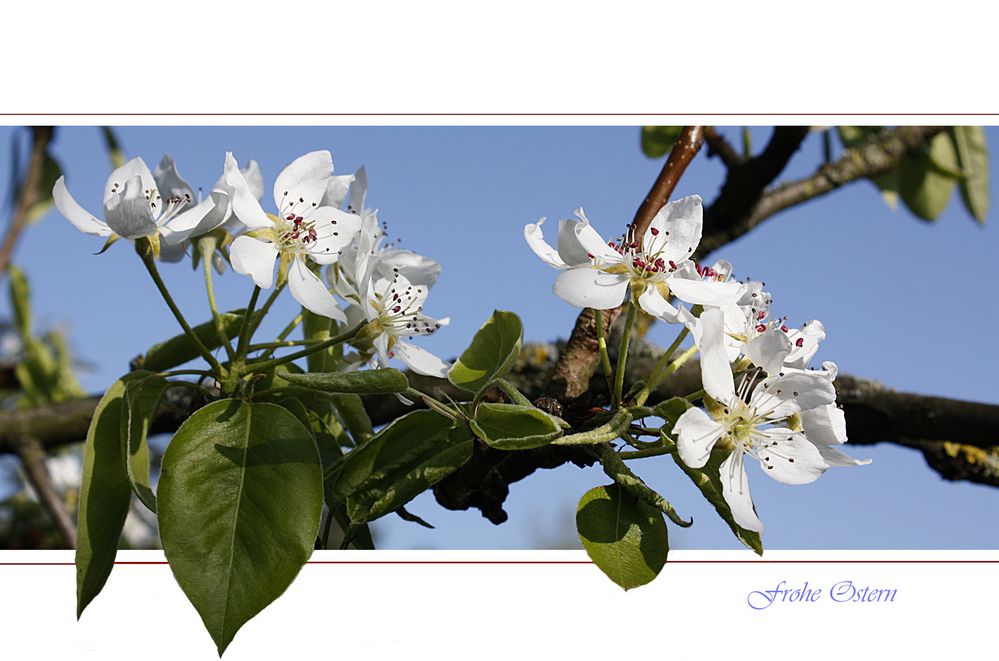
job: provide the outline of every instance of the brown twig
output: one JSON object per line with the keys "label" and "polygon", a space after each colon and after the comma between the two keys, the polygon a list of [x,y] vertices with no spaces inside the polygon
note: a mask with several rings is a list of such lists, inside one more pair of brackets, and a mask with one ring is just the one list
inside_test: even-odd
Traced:
{"label": "brown twig", "polygon": [[33,143],[31,157],[25,179],[19,195],[17,207],[0,246],[0,281],[9,267],[14,250],[21,235],[28,222],[29,213],[42,197],[42,192],[39,188],[41,183],[46,152],[53,135],[53,127],[32,127]]}
{"label": "brown twig", "polygon": [[76,528],[52,482],[51,476],[45,464],[45,450],[39,441],[30,437],[17,437],[13,442],[13,450],[19,458],[27,476],[29,483],[36,493],[42,505],[49,515],[68,548],[76,548]]}
{"label": "brown twig", "polygon": [[728,169],[743,165],[744,159],[720,132],[713,126],[708,126],[704,128],[704,139],[708,146],[708,156],[717,155]]}

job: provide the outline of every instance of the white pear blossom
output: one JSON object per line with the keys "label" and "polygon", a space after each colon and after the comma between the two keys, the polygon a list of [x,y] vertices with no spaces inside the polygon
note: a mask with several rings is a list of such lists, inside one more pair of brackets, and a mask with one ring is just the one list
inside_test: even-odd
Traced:
{"label": "white pear blossom", "polygon": [[720,306],[733,303],[742,295],[742,284],[704,277],[704,272],[689,259],[700,241],[703,221],[702,199],[695,195],[666,204],[654,217],[640,242],[622,239],[617,242],[605,242],[591,226],[582,209],[577,210],[578,221],[562,221],[559,226],[557,251],[544,241],[540,227],[544,220],[526,226],[524,232],[529,245],[541,259],[562,271],[554,282],[554,293],[574,306],[609,309],[620,305],[630,290],[643,310],[670,323],[688,322],[694,318],[681,305],[679,309],[667,302],[671,294],[691,305]]}
{"label": "white pear blossom", "polygon": [[414,285],[405,276],[397,274],[392,278],[372,279],[368,281],[362,307],[370,328],[374,335],[372,342],[376,352],[376,363],[385,366],[391,358],[398,358],[416,373],[444,378],[452,365],[423,349],[407,341],[414,336],[433,334],[450,321],[446,318],[438,320],[422,314],[423,305],[427,297],[429,288],[424,285]]}
{"label": "white pear blossom", "polygon": [[70,194],[65,183],[65,177],[60,176],[53,189],[53,199],[57,208],[67,220],[82,232],[111,240],[122,238],[132,240],[148,237],[154,240],[154,245],[158,247],[160,236],[167,245],[175,245],[184,240],[217,205],[217,198],[210,196],[196,204],[193,193],[177,172],[172,160],[154,176],[141,158],[134,158],[112,172],[106,183],[103,196],[104,217],[103,221],[86,211]]}
{"label": "white pear blossom", "polygon": [[360,217],[323,203],[333,182],[333,165],[330,153],[324,150],[309,153],[295,160],[277,176],[274,186],[274,199],[278,215],[264,213],[231,153],[227,153],[224,178],[226,184],[232,187],[232,210],[241,223],[250,230],[246,234],[235,239],[230,249],[231,264],[236,272],[251,276],[257,286],[268,289],[275,285],[274,264],[279,261],[279,283],[286,278],[293,297],[305,308],[316,314],[345,322],[346,317],[327,287],[308,265],[309,260],[321,265],[332,264],[338,260],[343,249],[350,244],[360,229]]}

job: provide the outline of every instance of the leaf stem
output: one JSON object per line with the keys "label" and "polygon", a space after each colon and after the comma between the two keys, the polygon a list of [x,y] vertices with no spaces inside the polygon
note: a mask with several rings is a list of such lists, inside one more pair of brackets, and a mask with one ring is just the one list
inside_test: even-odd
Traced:
{"label": "leaf stem", "polygon": [[613,395],[614,391],[613,384],[613,373],[608,351],[604,329],[603,316],[603,310],[593,308],[593,312],[602,368],[607,382],[608,392]]}
{"label": "leaf stem", "polygon": [[261,288],[255,285],[249,301],[245,311],[243,321],[241,325],[236,352],[237,361],[245,358],[246,354],[246,348],[249,344],[249,330],[251,327],[251,320],[254,314],[257,302],[260,294]]}
{"label": "leaf stem", "polygon": [[212,266],[210,257],[213,253],[217,241],[213,238],[205,238],[198,241],[198,249],[201,253],[207,295],[214,325],[218,335],[230,361],[235,358],[235,352],[224,329],[224,325],[221,316],[218,311],[216,301],[213,282]]}
{"label": "leaf stem", "polygon": [[622,399],[623,384],[627,362],[630,343],[630,339],[636,315],[636,306],[633,302],[629,302],[627,314],[619,351],[617,369],[614,376],[613,402],[615,407],[621,403]]}
{"label": "leaf stem", "polygon": [[186,320],[170,294],[157,269],[149,241],[137,241],[136,250],[160,293],[186,335],[190,338],[201,356],[210,364],[217,376],[221,377],[223,371],[219,362],[211,353],[193,330]]}
{"label": "leaf stem", "polygon": [[689,333],[689,329],[685,326],[675,339],[658,360],[646,384],[639,393],[636,398],[636,404],[643,405],[654,390],[668,374],[664,373],[667,363],[685,338]]}
{"label": "leaf stem", "polygon": [[361,329],[364,328],[364,324],[358,324],[357,326],[342,334],[316,344],[300,351],[281,357],[252,364],[247,367],[246,375],[268,371],[279,365],[291,362],[325,349],[350,340],[354,338]]}

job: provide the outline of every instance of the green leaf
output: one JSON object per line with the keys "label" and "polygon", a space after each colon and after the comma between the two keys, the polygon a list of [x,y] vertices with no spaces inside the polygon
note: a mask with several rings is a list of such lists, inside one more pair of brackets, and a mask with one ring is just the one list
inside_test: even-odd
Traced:
{"label": "green leaf", "polygon": [[311,434],[292,413],[274,404],[229,400],[214,402],[194,413],[176,433],[165,452],[158,492],[160,530],[164,551],[178,583],[200,614],[221,655],[241,626],[285,591],[310,556],[317,536],[323,501],[322,470]]}
{"label": "green leaf", "polygon": [[[313,313],[303,308],[302,312],[303,318],[303,327],[304,339],[311,341],[324,341],[335,337],[340,331],[339,326],[336,321]],[[306,363],[309,372],[333,372],[338,368],[343,351],[343,344],[338,344],[324,350],[313,353],[306,357]]]}
{"label": "green leaf", "polygon": [[[896,209],[898,200],[899,181],[898,166],[888,172],[870,179],[880,190],[882,197],[891,210]],[[858,147],[870,137],[879,133],[884,129],[880,126],[837,126],[838,133],[845,148],[850,149]]]}
{"label": "green leaf", "polygon": [[452,421],[431,411],[419,410],[408,414],[394,421],[365,443],[349,453],[341,464],[333,489],[336,498],[346,503],[348,513],[353,523],[365,523],[397,509],[461,466],[471,457],[474,444],[473,438],[465,427],[453,427]]}
{"label": "green leaf", "polygon": [[561,427],[551,416],[534,407],[515,404],[495,403],[484,403],[479,405],[474,419],[471,423],[471,428],[475,435],[492,447],[503,450],[520,450],[540,447],[549,443],[561,435]]}
{"label": "green leaf", "polygon": [[[170,369],[199,357],[200,353],[187,335],[182,333],[152,347],[136,361],[135,368],[158,372]],[[209,321],[192,328],[194,332],[210,351],[220,347],[222,342],[217,332],[213,321]],[[222,322],[226,335],[231,338],[238,334],[244,315],[245,310],[238,310],[221,314]]]}
{"label": "green leaf", "polygon": [[30,301],[30,287],[25,273],[15,265],[10,265],[7,270],[10,279],[9,288],[9,293],[13,309],[13,316],[14,328],[22,340],[31,336],[31,327],[32,323]]}
{"label": "green leaf", "polygon": [[667,154],[671,149],[682,130],[683,126],[643,126],[641,129],[641,148],[644,154],[650,158],[659,158]]}
{"label": "green leaf", "polygon": [[624,491],[618,484],[593,488],[582,496],[577,509],[576,525],[582,543],[592,561],[613,581],[626,590],[644,585],[654,580],[665,564],[668,552],[668,534],[662,513],[645,502]]}
{"label": "green leaf", "polygon": [[331,395],[331,399],[343,424],[347,429],[355,444],[359,445],[369,440],[374,435],[373,426],[360,396],[352,393]]}
{"label": "green leaf", "polygon": [[685,520],[678,514],[673,506],[660,494],[651,488],[629,468],[615,450],[609,445],[603,447],[600,454],[600,460],[605,474],[632,495],[640,499],[659,510],[676,525],[686,528],[693,524],[693,519]]}
{"label": "green leaf", "polygon": [[453,385],[478,395],[494,381],[505,376],[512,369],[521,349],[523,328],[520,318],[515,313],[497,310],[475,335],[470,346],[464,351],[449,372],[448,377]]}
{"label": "green leaf", "polygon": [[963,202],[969,213],[980,223],[984,223],[987,217],[990,202],[989,189],[989,177],[988,148],[984,128],[976,126],[960,126],[952,128],[959,164],[965,176],[959,183],[959,188]]}
{"label": "green leaf", "polygon": [[77,618],[102,589],[112,569],[120,536],[129,507],[132,492],[122,451],[122,418],[124,414],[123,399],[127,382],[142,377],[133,373],[125,376],[110,386],[96,407],[87,435],[84,452],[82,481],[79,499],[76,562],[77,594]]}
{"label": "green leaf", "polygon": [[125,407],[121,422],[122,426],[122,445],[127,473],[132,489],[141,502],[152,512],[156,512],[156,498],[150,485],[150,466],[149,449],[147,440],[149,428],[163,395],[171,384],[165,379],[151,372],[140,371],[132,373],[137,377],[127,383],[124,395]]}
{"label": "green leaf", "polygon": [[407,378],[401,371],[391,368],[383,368],[353,372],[312,373],[294,374],[285,374],[281,377],[289,383],[302,387],[325,392],[342,393],[360,393],[387,394],[404,392],[409,386]]}
{"label": "green leaf", "polygon": [[685,398],[679,397],[674,397],[657,404],[653,410],[654,414],[660,418],[664,419],[665,423],[662,428],[662,431],[670,435],[675,424],[683,414],[691,405]]}
{"label": "green leaf", "polygon": [[952,173],[959,172],[956,150],[950,137],[945,131],[938,134],[932,139],[926,152],[903,158],[898,167],[899,191],[901,198],[911,212],[921,219],[929,221],[935,220],[946,207],[957,181]]}

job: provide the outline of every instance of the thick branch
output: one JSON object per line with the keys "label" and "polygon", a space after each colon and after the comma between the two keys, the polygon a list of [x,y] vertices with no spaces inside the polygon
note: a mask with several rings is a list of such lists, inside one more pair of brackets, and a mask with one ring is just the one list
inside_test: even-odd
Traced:
{"label": "thick branch", "polygon": [[905,155],[920,148],[944,127],[905,126],[883,131],[858,147],[848,150],[835,162],[822,166],[812,175],[801,180],[785,183],[763,192],[782,170],[807,134],[805,127],[777,127],[770,144],[763,153],[740,166],[732,169],[717,199],[705,211],[704,233],[697,254],[701,257],[747,233],[762,222],[781,211],[828,193],[850,182],[883,174],[895,168]]}
{"label": "thick branch", "polygon": [[41,185],[46,151],[53,134],[53,127],[32,127],[33,143],[31,157],[24,183],[19,194],[17,207],[0,246],[0,281],[8,269],[15,247],[22,232],[27,225],[30,211],[42,197]]}
{"label": "thick branch", "polygon": [[704,128],[704,139],[708,146],[708,156],[712,156],[717,155],[728,169],[743,165],[744,159],[720,132],[713,126],[708,126]]}

